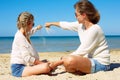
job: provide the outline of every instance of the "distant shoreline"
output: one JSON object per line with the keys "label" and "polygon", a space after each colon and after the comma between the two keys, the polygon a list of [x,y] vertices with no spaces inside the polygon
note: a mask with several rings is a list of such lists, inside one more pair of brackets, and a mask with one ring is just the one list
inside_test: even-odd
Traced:
{"label": "distant shoreline", "polygon": [[[67,51],[50,51],[38,52],[39,53],[59,53],[57,52],[62,53],[70,53],[76,50],[69,50]],[[110,52],[115,51],[120,51],[120,49],[110,49]],[[3,54],[11,54],[9,52],[7,53],[0,53],[0,55]]]}

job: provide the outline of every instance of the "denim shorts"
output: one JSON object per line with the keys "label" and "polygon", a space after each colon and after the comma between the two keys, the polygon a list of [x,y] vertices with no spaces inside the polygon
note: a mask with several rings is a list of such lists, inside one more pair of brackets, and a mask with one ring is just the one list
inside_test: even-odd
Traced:
{"label": "denim shorts", "polygon": [[21,64],[13,64],[11,65],[12,75],[18,77],[22,77],[22,73],[24,69],[25,65]]}
{"label": "denim shorts", "polygon": [[91,69],[91,73],[95,73],[99,71],[106,71],[110,70],[110,65],[104,65],[98,62],[98,61],[94,59],[90,59],[92,65]]}

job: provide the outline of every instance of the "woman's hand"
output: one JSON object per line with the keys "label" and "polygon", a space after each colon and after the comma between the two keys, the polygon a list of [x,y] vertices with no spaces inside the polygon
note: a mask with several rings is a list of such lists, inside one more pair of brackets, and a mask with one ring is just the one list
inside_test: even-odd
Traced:
{"label": "woman's hand", "polygon": [[47,22],[46,24],[45,22],[45,27],[47,28],[51,28],[50,27],[52,24],[49,22]]}

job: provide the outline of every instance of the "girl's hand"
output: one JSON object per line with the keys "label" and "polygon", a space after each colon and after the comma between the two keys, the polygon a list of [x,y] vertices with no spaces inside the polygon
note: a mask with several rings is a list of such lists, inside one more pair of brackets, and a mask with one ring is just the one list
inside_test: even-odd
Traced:
{"label": "girl's hand", "polygon": [[39,60],[35,60],[34,62],[34,66],[35,65],[39,64],[44,63]]}
{"label": "girl's hand", "polygon": [[39,30],[43,27],[40,25],[39,25],[37,26],[37,30]]}

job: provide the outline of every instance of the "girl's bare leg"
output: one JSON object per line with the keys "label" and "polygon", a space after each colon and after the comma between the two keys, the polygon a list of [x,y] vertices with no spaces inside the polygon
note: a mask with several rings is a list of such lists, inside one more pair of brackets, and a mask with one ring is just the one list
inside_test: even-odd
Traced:
{"label": "girl's bare leg", "polygon": [[34,75],[45,73],[49,73],[51,69],[50,68],[48,63],[40,63],[42,64],[37,64],[39,65],[25,67],[22,74],[22,77]]}

